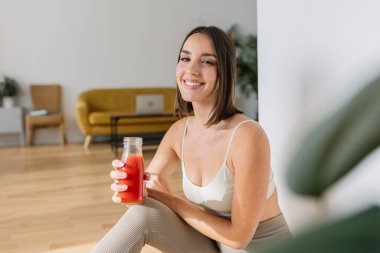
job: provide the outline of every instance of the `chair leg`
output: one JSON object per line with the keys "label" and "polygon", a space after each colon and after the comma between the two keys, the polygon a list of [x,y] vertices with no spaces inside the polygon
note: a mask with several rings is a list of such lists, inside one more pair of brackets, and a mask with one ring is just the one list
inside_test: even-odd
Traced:
{"label": "chair leg", "polygon": [[29,126],[26,126],[25,129],[25,134],[26,146],[30,146],[30,130]]}
{"label": "chair leg", "polygon": [[65,131],[63,122],[60,126],[61,136],[61,145],[65,145],[66,142]]}
{"label": "chair leg", "polygon": [[83,147],[84,149],[88,149],[89,146],[91,142],[91,138],[92,139],[91,135],[87,135],[85,138],[84,144]]}
{"label": "chair leg", "polygon": [[34,133],[34,128],[32,126],[28,126],[27,128],[26,126],[26,145],[29,146],[33,145]]}

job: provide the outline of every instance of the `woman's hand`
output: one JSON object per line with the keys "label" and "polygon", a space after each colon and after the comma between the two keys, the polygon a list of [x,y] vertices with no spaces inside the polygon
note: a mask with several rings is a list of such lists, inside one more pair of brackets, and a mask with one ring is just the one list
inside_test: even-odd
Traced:
{"label": "woman's hand", "polygon": [[118,160],[113,160],[112,163],[112,167],[115,169],[110,172],[110,176],[114,181],[114,182],[111,186],[111,190],[115,192],[114,193],[112,197],[112,201],[116,203],[121,203],[121,199],[118,195],[119,192],[126,191],[128,188],[128,186],[124,184],[119,184],[119,181],[117,180],[125,179],[128,177],[127,173],[119,170],[117,169],[120,169],[124,167],[124,163],[122,161]]}
{"label": "woman's hand", "polygon": [[167,180],[153,173],[149,173],[149,179],[146,183],[147,193],[148,191],[149,197],[150,197],[159,201],[169,206],[170,208],[170,202],[174,195],[171,190]]}
{"label": "woman's hand", "polygon": [[145,173],[149,175],[146,176],[146,188],[148,188],[148,192],[151,190],[159,191],[164,193],[171,194],[172,192],[168,183],[165,179],[153,173]]}
{"label": "woman's hand", "polygon": [[[145,172],[143,177],[144,183],[144,197],[148,196],[149,191],[150,192],[149,196],[158,200],[162,200],[162,196],[167,196],[172,194],[172,192],[167,181],[163,178],[154,173]],[[125,164],[119,160],[113,160],[112,163],[113,170],[110,173],[110,177],[115,181],[111,185],[111,189],[114,193],[111,200],[115,203],[122,203],[121,199],[119,196],[119,192],[127,191],[129,186],[125,184],[125,179],[129,176],[125,171],[121,171]]]}
{"label": "woman's hand", "polygon": [[[120,183],[119,180],[122,180],[127,178],[128,176],[126,172],[122,171],[119,170],[124,167],[124,163],[122,161],[118,160],[113,160],[112,163],[113,170],[110,172],[110,176],[114,181],[115,182],[111,184],[111,190],[115,192],[114,193],[112,197],[112,201],[116,203],[121,203],[121,199],[118,195],[119,192],[127,191],[128,189],[128,185]],[[145,172],[143,180],[149,180],[150,178],[150,174]],[[144,184],[144,196],[145,198],[148,194],[146,190],[145,183]]]}

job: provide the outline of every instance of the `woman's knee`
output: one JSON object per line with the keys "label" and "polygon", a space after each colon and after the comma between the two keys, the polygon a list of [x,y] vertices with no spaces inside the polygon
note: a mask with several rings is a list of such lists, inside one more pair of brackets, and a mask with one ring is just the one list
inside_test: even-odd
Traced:
{"label": "woman's knee", "polygon": [[143,245],[149,242],[154,235],[164,227],[168,227],[168,225],[163,217],[173,211],[158,201],[148,198],[147,197],[142,204],[130,206],[126,212],[104,237],[98,243],[92,252],[139,252]]}
{"label": "woman's knee", "polygon": [[171,215],[172,210],[160,202],[156,200],[150,198],[146,198],[142,204],[130,206],[128,210],[121,219],[129,223],[132,223],[140,227],[144,227],[146,231],[147,230],[151,230],[151,226],[161,220],[166,216]]}

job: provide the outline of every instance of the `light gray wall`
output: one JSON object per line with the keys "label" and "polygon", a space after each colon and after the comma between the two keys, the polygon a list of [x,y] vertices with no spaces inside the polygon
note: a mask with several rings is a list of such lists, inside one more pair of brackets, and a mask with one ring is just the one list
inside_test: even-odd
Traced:
{"label": "light gray wall", "polygon": [[370,80],[380,75],[380,35],[379,31],[380,17],[378,13],[380,2],[375,0],[358,1],[354,0],[287,0],[261,0],[257,2],[258,16],[259,78],[259,112],[261,123],[269,135],[272,149],[272,161],[280,193],[280,202],[291,226],[294,231],[299,231],[312,223],[328,218],[345,216],[365,208],[374,203],[380,204],[380,189],[379,185],[380,171],[380,149],[375,152],[358,166],[355,171],[327,193],[326,202],[331,216],[326,216],[320,203],[313,199],[298,197],[290,191],[285,181],[287,166],[301,140],[310,129],[340,107],[344,103]]}
{"label": "light gray wall", "polygon": [[[75,115],[75,104],[79,93],[87,89],[99,87],[160,86],[175,86],[175,70],[177,53],[184,36],[194,27],[200,25],[215,25],[225,30],[235,23],[240,24],[243,32],[256,34],[256,0],[207,0],[180,1],[176,0],[142,0],[138,1],[126,0],[32,0],[0,0],[0,74],[12,76],[21,82],[23,93],[19,98],[19,103],[27,108],[32,107],[28,87],[32,83],[39,83],[57,82],[63,84],[63,102],[67,133],[69,142],[79,142],[84,139],[76,124]],[[37,133],[36,143],[58,142],[58,131],[52,129]]]}

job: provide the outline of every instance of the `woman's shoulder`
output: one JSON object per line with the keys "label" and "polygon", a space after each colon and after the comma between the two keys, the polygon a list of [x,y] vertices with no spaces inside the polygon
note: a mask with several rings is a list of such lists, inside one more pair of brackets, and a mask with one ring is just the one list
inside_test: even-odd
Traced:
{"label": "woman's shoulder", "polygon": [[236,138],[240,140],[245,140],[250,141],[248,140],[263,141],[267,141],[267,137],[266,133],[264,129],[259,122],[243,114],[238,114],[233,117],[230,122],[230,126],[232,129],[236,129],[234,138]]}
{"label": "woman's shoulder", "polygon": [[257,129],[262,129],[262,128],[259,122],[243,114],[235,114],[235,115],[229,118],[229,120],[228,124],[230,128],[234,128],[238,127],[239,129],[242,128],[249,128],[259,130]]}
{"label": "woman's shoulder", "polygon": [[270,154],[270,148],[269,141],[265,132],[263,128],[259,122],[255,121],[244,115],[240,115],[234,119],[231,123],[232,132],[230,141],[229,158],[229,166],[235,173],[238,168],[251,168],[255,162],[258,157],[266,157],[266,155]]}
{"label": "woman's shoulder", "polygon": [[174,123],[173,126],[176,128],[185,128],[183,127],[187,124],[186,123],[191,116],[187,116],[189,117],[185,117],[181,118]]}
{"label": "woman's shoulder", "polygon": [[182,135],[183,132],[187,121],[189,117],[185,117],[178,120],[174,123],[172,125],[168,131],[167,134],[169,134],[177,136],[180,134]]}
{"label": "woman's shoulder", "polygon": [[181,118],[172,124],[171,126],[165,134],[165,135],[160,144],[160,146],[166,147],[170,147],[172,149],[178,154],[179,154],[180,149],[182,141],[184,128],[186,123],[187,118]]}

